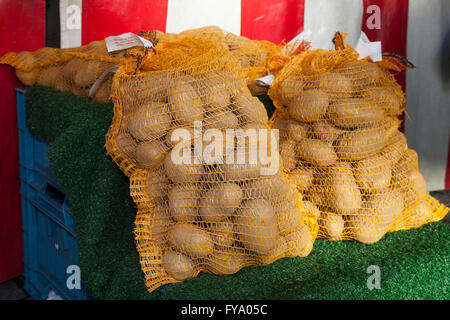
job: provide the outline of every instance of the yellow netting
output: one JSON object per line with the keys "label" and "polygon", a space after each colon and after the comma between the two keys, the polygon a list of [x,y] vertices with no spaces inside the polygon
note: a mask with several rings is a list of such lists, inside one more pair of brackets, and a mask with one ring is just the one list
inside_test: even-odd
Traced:
{"label": "yellow netting", "polygon": [[267,93],[268,88],[259,86],[255,83],[255,79],[267,75],[267,68],[266,64],[269,58],[280,53],[282,48],[269,41],[261,40],[254,40],[228,32],[216,26],[207,26],[202,28],[186,30],[180,33],[180,35],[193,35],[201,37],[205,39],[216,41],[216,45],[228,50],[237,60],[245,76],[247,85],[253,95],[259,95]]}
{"label": "yellow netting", "polygon": [[[238,147],[235,140],[225,129],[253,129],[257,132],[267,130],[267,112],[257,98],[252,97],[246,85],[245,76],[237,61],[215,36],[207,37],[190,32],[177,35],[167,35],[150,51],[144,56],[136,74],[136,60],[129,59],[116,71],[113,81],[114,118],[107,136],[106,147],[108,153],[130,179],[130,191],[138,210],[135,222],[135,238],[147,287],[151,291],[163,284],[183,281],[203,271],[218,274],[232,274],[246,266],[268,264],[281,257],[309,255],[318,231],[315,208],[312,204],[302,202],[301,196],[290,179],[280,169],[269,175],[262,174],[262,157],[252,164],[248,159],[250,144],[248,140],[243,146],[246,162],[238,164],[235,157]],[[206,162],[205,157],[209,143],[199,147],[197,134],[193,139],[174,142],[178,129],[184,128],[184,134],[194,132],[194,121],[201,121],[204,135],[210,129],[216,129],[215,141],[223,140],[231,149],[218,147],[214,152],[234,155],[230,164],[221,156],[222,162]],[[180,154],[187,155],[188,162],[179,164],[173,159]]]}
{"label": "yellow netting", "polygon": [[449,209],[440,204],[427,193],[425,180],[418,169],[417,152],[408,148],[405,136],[398,130],[399,122],[397,117],[405,110],[405,99],[401,88],[386,68],[384,63],[372,63],[368,59],[358,60],[358,53],[348,46],[339,50],[310,50],[292,57],[277,76],[269,92],[277,109],[270,125],[280,129],[280,153],[283,159],[286,171],[307,200],[319,207],[319,237],[334,240],[353,239],[366,243],[376,242],[387,232],[417,227],[429,222],[442,219]]}
{"label": "yellow netting", "polygon": [[[10,65],[16,69],[16,76],[22,83],[29,86],[38,85],[47,86],[62,91],[85,97],[89,97],[98,102],[107,102],[112,101],[110,97],[113,72],[108,74],[95,86],[90,95],[89,92],[92,87],[105,71],[119,64],[126,56],[127,50],[112,52],[108,52],[104,39],[99,41],[94,41],[84,46],[66,49],[62,49],[45,47],[33,52],[25,51],[17,53],[13,52],[8,53],[0,58],[0,63]],[[141,35],[155,42],[164,34],[156,31],[147,31]]]}

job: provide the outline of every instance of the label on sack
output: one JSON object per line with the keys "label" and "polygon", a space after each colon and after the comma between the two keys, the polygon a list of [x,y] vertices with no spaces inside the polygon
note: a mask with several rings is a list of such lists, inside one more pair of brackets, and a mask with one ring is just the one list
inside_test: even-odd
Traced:
{"label": "label on sack", "polygon": [[153,48],[153,43],[146,39],[135,34],[131,33],[126,33],[116,36],[112,36],[105,38],[105,42],[107,47],[108,52],[110,52],[122,50],[137,46],[143,46],[146,48]]}
{"label": "label on sack", "polygon": [[255,81],[258,86],[267,87],[268,87],[273,83],[274,79],[274,75],[270,73],[267,73],[269,74],[265,76],[257,79]]}
{"label": "label on sack", "polygon": [[359,54],[358,60],[359,59],[360,60],[366,57],[370,57],[371,58],[373,62],[381,61],[382,59],[382,54],[381,41],[376,41],[372,42],[370,41],[365,33],[361,31],[361,35],[356,45],[355,49]]}

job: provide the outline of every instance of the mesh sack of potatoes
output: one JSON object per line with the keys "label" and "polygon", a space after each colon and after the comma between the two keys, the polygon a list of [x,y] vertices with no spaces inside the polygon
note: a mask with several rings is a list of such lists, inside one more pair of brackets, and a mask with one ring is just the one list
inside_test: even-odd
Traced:
{"label": "mesh sack of potatoes", "polygon": [[[303,204],[300,194],[281,168],[282,164],[269,173],[265,172],[267,156],[258,157],[253,163],[248,157],[253,154],[251,139],[263,146],[263,140],[273,159],[279,158],[276,138],[264,140],[258,132],[268,132],[267,114],[263,105],[251,95],[245,84],[245,78],[234,57],[216,41],[193,34],[164,37],[147,55],[136,74],[129,73],[136,68],[130,61],[120,66],[113,80],[114,117],[107,136],[106,147],[108,153],[130,179],[130,193],[136,205],[135,238],[147,287],[151,292],[163,284],[181,282],[203,271],[220,275],[237,273],[244,266],[269,264],[280,257],[309,255],[318,231],[318,225],[313,212]],[[239,143],[236,133],[245,130],[249,135]],[[247,159],[239,162],[237,157],[240,153]]]}
{"label": "mesh sack of potatoes", "polygon": [[348,46],[338,50],[308,50],[292,57],[276,77],[269,93],[276,107],[275,115],[271,120],[271,126],[280,130],[280,152],[286,172],[295,183],[309,205],[316,207],[320,226],[319,237],[334,240],[354,239],[364,243],[372,243],[381,239],[386,232],[418,227],[426,223],[442,219],[449,210],[428,194],[425,181],[418,169],[418,154],[408,147],[404,134],[399,131],[398,116],[405,110],[405,100],[403,92],[384,62],[374,63],[367,59],[358,60],[358,53]]}
{"label": "mesh sack of potatoes", "polygon": [[269,41],[263,40],[252,40],[242,36],[238,36],[232,33],[228,33],[225,37],[225,41],[230,51],[238,60],[245,73],[247,85],[253,96],[254,95],[259,95],[266,94],[269,88],[265,86],[260,86],[254,81],[258,78],[267,75],[267,66],[266,64],[270,57],[279,54],[282,48]]}
{"label": "mesh sack of potatoes", "polygon": [[266,63],[270,57],[279,54],[282,48],[269,41],[263,40],[254,40],[228,32],[216,26],[208,26],[199,28],[187,30],[180,33],[180,35],[191,35],[200,36],[207,39],[214,39],[218,46],[224,46],[237,60],[244,73],[247,85],[253,96],[266,94],[269,88],[257,85],[255,79],[267,75],[267,70]]}
{"label": "mesh sack of potatoes", "polygon": [[107,102],[111,100],[110,96],[112,80],[112,74],[103,77],[96,85],[94,90],[89,91],[94,84],[102,75],[108,69],[118,64],[125,54],[126,50],[110,53],[107,50],[105,41],[101,40],[99,41],[94,41],[84,46],[72,48],[64,49],[45,47],[33,52],[25,51],[17,53],[12,52],[5,55],[0,59],[0,63],[8,64],[15,68],[16,75],[19,81],[28,86],[39,85],[51,87],[61,91],[75,94],[80,96],[89,97],[99,102]]}

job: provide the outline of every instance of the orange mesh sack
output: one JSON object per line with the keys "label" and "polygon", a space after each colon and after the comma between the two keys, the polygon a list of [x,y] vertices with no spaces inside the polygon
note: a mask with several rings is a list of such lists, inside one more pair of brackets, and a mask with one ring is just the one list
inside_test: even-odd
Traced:
{"label": "orange mesh sack", "polygon": [[318,209],[319,237],[334,240],[354,239],[366,243],[377,242],[387,232],[418,227],[426,223],[442,219],[449,210],[428,194],[425,181],[418,169],[418,157],[415,151],[408,148],[405,136],[398,129],[400,123],[397,116],[405,110],[405,99],[401,88],[387,68],[390,64],[385,61],[374,63],[366,59],[358,61],[358,53],[350,47],[332,51],[318,49],[306,51],[292,57],[276,77],[269,93],[277,109],[271,123],[273,127],[280,129],[280,153],[284,163],[284,168],[309,203]]}
{"label": "orange mesh sack", "polygon": [[278,46],[271,42],[263,40],[259,41],[250,39],[242,36],[238,36],[232,33],[228,33],[225,37],[225,41],[230,51],[238,60],[246,76],[247,85],[253,95],[259,95],[266,94],[269,88],[267,87],[258,86],[255,81],[257,78],[265,76],[267,73],[267,68],[266,64],[270,57],[279,54],[281,50],[281,46]]}
{"label": "orange mesh sack", "polygon": [[94,41],[84,46],[74,48],[64,49],[45,47],[33,52],[25,51],[19,53],[9,52],[0,59],[0,63],[8,64],[15,68],[17,78],[25,85],[31,86],[36,85],[48,86],[61,91],[75,94],[80,96],[89,97],[99,102],[107,102],[111,100],[110,97],[112,78],[112,73],[101,79],[90,93],[90,89],[106,70],[120,63],[126,52],[124,50],[116,52],[108,53],[104,40]]}
{"label": "orange mesh sack", "polygon": [[255,81],[258,78],[266,75],[267,71],[266,64],[269,58],[280,53],[282,48],[269,41],[263,40],[254,40],[228,32],[216,26],[208,26],[200,28],[187,30],[180,33],[180,35],[191,35],[200,36],[205,39],[210,39],[217,41],[216,46],[223,46],[236,58],[244,73],[247,84],[252,95],[261,95],[267,93],[268,87],[258,86]]}
{"label": "orange mesh sack", "polygon": [[[318,230],[314,213],[302,204],[301,197],[295,186],[283,172],[277,168],[268,174],[264,172],[266,156],[259,157],[253,162],[248,159],[253,154],[251,141],[263,146],[260,132],[267,132],[267,112],[257,98],[252,97],[245,84],[245,78],[235,58],[214,40],[190,34],[167,36],[144,56],[138,71],[134,74],[137,61],[130,59],[119,68],[113,79],[114,118],[107,136],[106,147],[108,153],[130,179],[130,192],[136,205],[135,238],[147,287],[150,292],[164,284],[184,281],[203,271],[222,275],[235,273],[245,266],[269,264],[280,257],[309,255]],[[269,139],[265,145],[273,157],[278,159],[277,139]],[[239,143],[235,133],[240,130],[248,132],[252,140],[245,138]],[[244,154],[245,161],[239,162],[236,157]],[[209,153],[215,160],[206,160]]]}

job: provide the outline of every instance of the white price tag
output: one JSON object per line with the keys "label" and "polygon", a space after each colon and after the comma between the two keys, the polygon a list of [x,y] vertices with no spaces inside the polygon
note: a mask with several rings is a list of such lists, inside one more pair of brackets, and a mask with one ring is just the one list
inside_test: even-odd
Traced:
{"label": "white price tag", "polygon": [[139,46],[143,46],[147,48],[152,48],[153,46],[152,42],[144,38],[139,36],[132,33],[126,33],[116,36],[112,36],[105,38],[105,42],[109,53],[110,52],[127,49],[132,47]]}
{"label": "white price tag", "polygon": [[360,60],[366,57],[370,57],[371,58],[373,62],[381,61],[382,59],[382,52],[381,41],[377,41],[373,42],[370,41],[365,33],[361,31],[361,35],[359,39],[355,48],[355,49],[359,54],[358,60],[359,59]]}
{"label": "white price tag", "polygon": [[273,83],[274,79],[274,75],[270,73],[267,73],[269,74],[265,76],[257,79],[255,81],[257,85],[264,87],[268,87]]}

